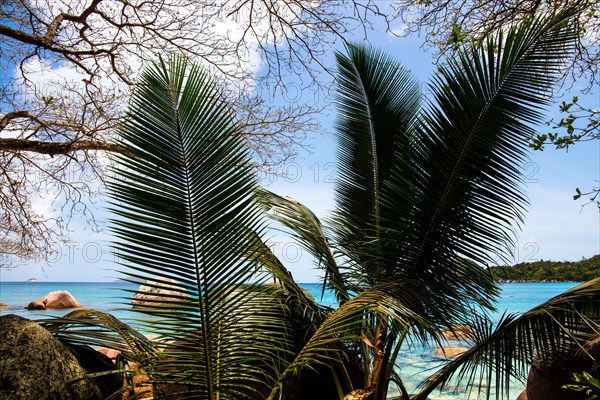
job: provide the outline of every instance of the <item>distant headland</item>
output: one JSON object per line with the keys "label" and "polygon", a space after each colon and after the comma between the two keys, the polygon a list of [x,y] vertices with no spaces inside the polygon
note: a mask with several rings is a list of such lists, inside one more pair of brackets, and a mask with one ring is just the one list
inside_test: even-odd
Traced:
{"label": "distant headland", "polygon": [[589,280],[600,277],[600,254],[588,259],[572,262],[563,261],[563,262],[541,260],[539,261],[522,263],[511,266],[498,266],[490,267],[490,271],[496,278],[500,282],[580,282]]}

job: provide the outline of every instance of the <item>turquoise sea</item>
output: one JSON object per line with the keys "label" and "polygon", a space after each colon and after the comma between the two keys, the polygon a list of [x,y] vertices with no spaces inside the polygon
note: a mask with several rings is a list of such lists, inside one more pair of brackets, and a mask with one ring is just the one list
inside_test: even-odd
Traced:
{"label": "turquoise sea", "polygon": [[[109,312],[118,317],[126,319],[132,315],[122,306],[126,295],[123,289],[135,290],[136,286],[123,282],[0,282],[0,301],[9,304],[7,308],[0,308],[0,315],[15,314],[32,319],[39,319],[51,316],[60,316],[69,311],[61,310],[29,311],[23,308],[29,302],[56,290],[67,290],[86,307]],[[503,312],[521,313],[578,284],[566,282],[545,283],[501,283],[501,296],[497,306],[498,312],[492,317],[497,320]],[[434,347],[405,349],[400,355],[398,363],[401,368],[401,375],[406,381],[408,390],[413,391],[418,383],[429,374],[426,372],[440,362],[440,358],[433,353]],[[431,400],[461,400],[476,399],[478,395],[456,391],[453,388],[430,395]],[[335,305],[335,297],[328,291],[321,298],[321,284],[300,284],[314,294],[315,298],[324,305],[331,306]],[[516,398],[524,386],[516,382],[511,390],[511,398]]]}

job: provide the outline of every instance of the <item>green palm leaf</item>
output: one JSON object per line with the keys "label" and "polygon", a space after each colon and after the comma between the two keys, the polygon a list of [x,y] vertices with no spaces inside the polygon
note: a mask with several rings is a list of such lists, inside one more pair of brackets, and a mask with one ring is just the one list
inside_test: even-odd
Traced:
{"label": "green palm leaf", "polygon": [[146,359],[156,351],[156,345],[136,330],[109,314],[89,309],[80,309],[71,312],[62,317],[56,317],[42,321],[41,325],[49,331],[56,338],[67,343],[87,345],[110,348],[120,351],[126,360],[134,362],[140,365],[144,365]]}
{"label": "green palm leaf", "polygon": [[[345,281],[336,262],[330,242],[326,236],[320,221],[314,213],[300,203],[293,199],[277,195],[265,189],[260,189],[260,196],[267,209],[268,215],[274,220],[282,224],[290,230],[293,238],[317,260],[317,266],[323,268],[325,272],[325,281],[334,292],[339,302],[347,301],[350,297]],[[325,290],[325,284],[322,289]]]}
{"label": "green palm leaf", "polygon": [[[267,244],[254,232],[248,230],[248,235],[253,238],[252,242],[254,246],[247,249],[248,256],[254,258],[263,270],[272,275],[275,281],[275,288],[281,288],[286,298],[286,302],[294,302],[301,307],[305,320],[316,326],[325,318],[326,314],[325,310],[315,302],[315,300],[301,287],[295,281],[290,272],[273,253]],[[261,203],[265,203],[263,188],[258,191]]]}
{"label": "green palm leaf", "polygon": [[[352,343],[357,343],[362,340],[361,333],[367,319],[374,315],[386,320],[392,325],[401,324],[408,327],[407,319],[413,318],[422,321],[421,325],[426,326],[421,316],[413,313],[394,296],[389,292],[400,285],[396,284],[373,288],[365,291],[346,302],[333,312],[319,327],[315,333],[287,367],[280,376],[280,384],[274,386],[268,399],[276,399],[281,392],[284,383],[290,376],[301,375],[303,369],[310,368],[317,364],[327,365],[338,375],[343,375],[336,378],[339,382],[343,382],[347,385],[351,385],[346,368],[346,364],[353,350],[347,346]],[[352,390],[351,386],[344,386],[340,397]]]}
{"label": "green palm leaf", "polygon": [[[426,288],[421,282],[413,280],[403,280],[380,284],[365,290],[344,303],[323,321],[312,337],[281,374],[280,381],[284,382],[290,375],[301,375],[303,369],[319,364],[328,365],[342,377],[338,377],[340,382],[348,382],[350,379],[343,379],[344,370],[343,365],[348,363],[350,355],[358,356],[358,346],[365,342],[372,352],[377,341],[370,336],[369,325],[374,318],[386,328],[385,336],[386,348],[391,349],[402,344],[401,334],[414,344],[421,344],[433,337],[437,337],[440,331],[437,321],[450,319],[460,311],[454,303],[442,301],[431,293],[432,288]],[[273,386],[270,398],[274,398],[280,391],[282,385]],[[366,369],[370,361],[363,352],[361,361]],[[353,387],[344,387],[346,393],[351,391]]]}
{"label": "green palm leaf", "polygon": [[[462,387],[477,387],[489,397],[498,398],[509,397],[510,377],[525,380],[530,366],[536,357],[546,360],[550,360],[571,355],[573,351],[583,348],[585,343],[600,336],[600,277],[575,287],[520,315],[506,315],[495,325],[486,319],[481,319],[474,325],[476,333],[470,338],[475,343],[468,351],[458,356],[429,378],[425,386],[414,399],[418,400],[425,399],[435,388],[447,384],[452,377],[457,377],[457,383],[465,383]],[[495,385],[495,392],[490,388]]]}
{"label": "green palm leaf", "polygon": [[414,130],[409,153],[412,160],[409,171],[401,165],[394,169],[388,190],[383,192],[382,206],[395,210],[383,224],[389,226],[390,235],[385,238],[395,245],[388,246],[386,262],[398,265],[395,269],[402,276],[417,278],[439,285],[442,292],[457,298],[472,299],[488,307],[496,292],[491,276],[480,268],[511,244],[516,223],[522,219],[526,200],[520,182],[520,168],[526,156],[526,141],[533,131],[532,124],[543,122],[542,108],[548,101],[562,61],[572,48],[574,31],[569,23],[572,13],[566,12],[559,15],[522,24],[487,40],[483,44],[462,51],[445,66],[440,67],[439,74],[431,86],[433,99],[422,113]]}
{"label": "green palm leaf", "polygon": [[[420,113],[412,79],[399,66],[377,51],[357,46],[350,47],[348,57],[338,55],[339,85],[338,107],[341,114],[337,129],[339,145],[340,181],[336,189],[335,230],[340,247],[354,273],[344,277],[358,283],[359,291],[383,282],[415,280],[428,295],[427,304],[454,303],[453,313],[422,313],[433,325],[440,326],[463,320],[473,312],[473,303],[492,309],[497,288],[490,274],[480,267],[511,243],[516,221],[522,218],[526,201],[520,185],[519,169],[525,159],[527,138],[532,132],[531,125],[542,121],[541,109],[548,101],[560,64],[574,42],[575,32],[569,23],[572,13],[567,11],[560,14],[525,23],[462,52],[439,71],[439,75],[431,86],[432,99]],[[374,368],[370,387],[377,386],[376,398],[382,398],[385,391],[379,388],[389,375],[376,376],[378,368]],[[384,329],[376,316],[367,323],[373,335]],[[393,352],[381,351],[377,362],[389,365]]]}
{"label": "green palm leaf", "polygon": [[266,387],[289,349],[285,323],[285,308],[275,296],[269,296],[257,285],[269,278],[267,273],[259,273],[258,254],[248,255],[248,249],[261,250],[259,239],[262,227],[261,211],[254,198],[256,182],[241,135],[230,110],[206,72],[182,58],[173,58],[167,63],[161,61],[143,73],[133,98],[127,120],[120,131],[121,144],[134,157],[120,157],[109,186],[116,218],[112,221],[114,235],[121,240],[115,245],[130,281],[141,283],[149,279],[153,286],[167,288],[173,292],[165,302],[146,305],[135,310],[147,316],[142,321],[142,328],[172,342],[153,362],[158,386],[185,382],[187,396],[206,399],[252,397]]}
{"label": "green palm leaf", "polygon": [[384,53],[367,47],[352,45],[347,48],[348,56],[337,53],[338,73],[338,92],[337,99],[338,117],[336,125],[339,174],[335,192],[337,206],[334,215],[334,227],[337,238],[337,244],[346,256],[354,263],[355,276],[353,280],[373,285],[386,279],[386,265],[382,264],[383,243],[380,239],[386,228],[381,218],[385,212],[381,204],[382,194],[385,190],[385,182],[389,179],[395,165],[403,160],[396,157],[396,153],[406,148],[409,138],[407,134],[419,109],[421,96],[419,85],[409,72],[396,61]]}

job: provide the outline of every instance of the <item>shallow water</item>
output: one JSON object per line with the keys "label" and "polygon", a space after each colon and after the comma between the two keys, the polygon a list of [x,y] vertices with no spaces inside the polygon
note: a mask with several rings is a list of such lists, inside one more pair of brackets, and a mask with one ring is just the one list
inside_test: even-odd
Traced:
{"label": "shallow water", "polygon": [[[15,314],[32,319],[40,319],[52,316],[61,316],[69,312],[64,310],[27,311],[23,308],[26,304],[55,290],[67,290],[86,307],[108,312],[124,320],[133,317],[123,304],[128,302],[123,298],[128,294],[123,290],[136,290],[136,285],[123,282],[0,282],[0,301],[8,304],[8,308],[0,309],[0,315]],[[502,291],[497,305],[498,311],[491,317],[496,322],[504,312],[521,313],[576,285],[576,283],[554,282],[544,283],[505,283],[500,285]],[[418,384],[429,375],[429,370],[439,364],[440,358],[433,353],[434,346],[403,349],[397,362],[400,372],[409,392],[415,392]],[[430,400],[466,400],[477,399],[477,393],[470,394],[450,389],[430,394]],[[332,292],[327,291],[322,295],[321,285],[314,283],[300,284],[315,296],[316,300],[327,306],[335,306],[336,302]],[[515,383],[510,390],[510,398],[516,398],[523,388],[523,384]],[[457,348],[461,344],[456,342]]]}

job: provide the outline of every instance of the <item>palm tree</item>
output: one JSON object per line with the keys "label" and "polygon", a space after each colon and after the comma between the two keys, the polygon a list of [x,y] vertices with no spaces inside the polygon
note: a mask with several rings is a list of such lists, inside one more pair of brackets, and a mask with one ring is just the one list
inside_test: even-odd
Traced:
{"label": "palm tree", "polygon": [[[423,399],[437,386],[444,385],[452,374],[465,378],[468,387],[484,366],[496,374],[484,374],[480,383],[489,389],[495,383],[498,398],[508,386],[510,375],[524,376],[535,355],[571,350],[598,333],[596,322],[583,323],[589,317],[598,321],[598,282],[590,283],[518,318],[507,315],[495,328],[485,316],[485,310],[492,310],[498,288],[483,266],[492,261],[490,255],[501,254],[523,217],[526,201],[519,179],[519,168],[526,158],[527,138],[534,134],[533,125],[543,121],[542,108],[548,102],[559,65],[571,49],[574,32],[567,12],[516,26],[462,50],[440,70],[429,87],[430,97],[423,105],[418,84],[401,65],[380,51],[357,45],[348,46],[348,55],[338,54],[338,117],[337,125],[339,173],[336,189],[336,208],[328,231],[312,213],[297,202],[266,192],[262,195],[274,210],[273,218],[286,226],[307,250],[314,254],[324,272],[324,282],[336,292],[341,305],[323,324],[298,357],[308,360],[319,355],[322,344],[343,332],[347,338],[353,330],[366,370],[361,395],[384,400],[391,382],[397,383],[404,399],[409,397],[395,368],[398,353],[407,340],[439,339],[440,331],[465,324],[475,328],[473,349],[435,373],[415,399]],[[348,293],[358,294],[350,300]]]}
{"label": "palm tree", "polygon": [[[328,227],[302,204],[258,188],[234,116],[205,71],[182,58],[159,62],[143,74],[121,134],[121,144],[133,157],[120,156],[110,185],[116,218],[112,221],[127,279],[138,284],[148,280],[160,288],[170,279],[171,300],[139,308],[141,329],[159,336],[150,344],[131,329],[99,313],[61,320],[50,327],[61,339],[110,344],[125,350],[125,356],[141,365],[152,381],[159,398],[230,399],[294,399],[314,371],[326,374],[337,397],[385,399],[392,384],[408,399],[396,361],[403,345],[433,340],[441,343],[441,331],[464,323],[473,327],[473,348],[437,371],[414,398],[422,399],[453,376],[463,377],[467,386],[480,385],[489,395],[493,382],[499,398],[512,375],[522,375],[536,355],[545,357],[577,347],[597,333],[600,289],[597,280],[579,287],[519,317],[510,315],[494,326],[487,318],[498,291],[493,279],[482,266],[509,244],[527,203],[519,181],[519,168],[526,156],[526,140],[533,132],[532,124],[540,122],[562,59],[568,54],[575,36],[568,12],[518,25],[463,50],[440,69],[429,88],[432,96],[423,101],[418,84],[406,69],[386,54],[368,47],[349,44],[346,55],[338,53],[339,82],[337,131],[340,174],[336,190],[337,207]],[[294,281],[263,240],[266,215],[284,225],[298,242],[312,254],[324,275],[324,284],[335,292],[340,306],[333,311],[318,306]],[[274,275],[278,285],[264,285]],[[314,398],[333,398],[329,393]]]}
{"label": "palm tree", "polygon": [[157,288],[165,287],[164,279],[174,280],[169,289],[173,292],[165,303],[147,304],[138,310],[149,317],[141,321],[143,329],[169,342],[149,363],[156,392],[165,396],[163,388],[186,387],[186,397],[208,399],[254,397],[274,382],[270,370],[276,370],[290,349],[282,304],[264,285],[269,276],[258,268],[262,252],[258,235],[263,228],[263,216],[253,197],[257,183],[233,113],[206,72],[183,58],[173,58],[168,65],[162,61],[143,73],[131,105],[127,120],[120,131],[123,146],[131,150],[133,157],[121,157],[109,187],[115,206],[114,234],[119,238],[119,255],[127,267],[129,280],[139,284],[147,280]]}

